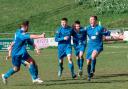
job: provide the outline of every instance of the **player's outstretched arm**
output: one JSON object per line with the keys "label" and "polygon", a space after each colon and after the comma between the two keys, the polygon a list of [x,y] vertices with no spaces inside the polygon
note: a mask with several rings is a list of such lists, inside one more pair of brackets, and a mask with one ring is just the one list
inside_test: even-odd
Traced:
{"label": "player's outstretched arm", "polygon": [[109,37],[104,37],[104,40],[109,41],[114,41],[123,40],[124,39],[124,35],[122,34],[111,33]]}
{"label": "player's outstretched arm", "polygon": [[42,35],[30,35],[31,40],[32,39],[43,38],[45,37],[45,33],[40,34]]}
{"label": "player's outstretched arm", "polygon": [[123,40],[124,39],[124,35],[122,34],[113,34],[115,33],[111,34],[112,38],[116,40]]}

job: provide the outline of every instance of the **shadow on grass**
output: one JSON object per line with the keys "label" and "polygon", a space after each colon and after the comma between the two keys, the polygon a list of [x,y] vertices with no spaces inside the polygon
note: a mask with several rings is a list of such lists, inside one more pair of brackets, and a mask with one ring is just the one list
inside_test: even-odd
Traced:
{"label": "shadow on grass", "polygon": [[115,77],[128,77],[128,73],[122,73],[120,74],[111,74],[103,75],[99,76],[101,75],[97,76],[96,77],[95,79],[102,79],[103,77],[103,79]]}
{"label": "shadow on grass", "polygon": [[114,77],[119,77],[128,76],[128,74],[107,74],[109,75],[96,76],[96,78],[95,78],[90,81],[88,81],[84,79],[80,79],[74,80],[70,78],[68,78],[64,80],[58,80],[60,79],[56,80],[48,80],[44,81],[44,83],[40,85],[36,84],[37,85],[33,84],[17,84],[13,86],[31,86],[35,87],[40,86],[53,86],[68,85],[74,85],[78,84],[76,85],[85,84],[94,84],[92,83],[97,84],[101,84],[106,83],[104,84],[108,83],[106,84],[115,83],[123,83],[128,82],[128,79],[123,80],[125,79],[116,79],[118,80],[114,79],[108,79]]}
{"label": "shadow on grass", "polygon": [[92,83],[97,84],[107,84],[116,83],[120,82],[118,83],[123,83],[128,82],[128,80],[108,80],[98,81],[94,81],[93,78],[91,82],[90,80],[90,82],[86,80],[84,81],[74,81],[70,82],[72,81],[68,82],[69,81],[61,82],[62,81],[58,82],[49,82],[51,83],[46,82],[42,84],[38,85],[40,84],[22,84],[10,85],[13,86],[31,86],[35,87],[40,86],[54,86],[67,85],[74,85],[78,84],[76,85],[87,84],[94,84]]}
{"label": "shadow on grass", "polygon": [[86,80],[84,81],[74,81],[70,82],[72,81],[68,82],[69,81],[61,82],[52,82],[48,83],[46,82],[42,84],[22,84],[10,85],[13,86],[34,86],[32,87],[41,86],[55,86],[59,85],[57,86],[64,85],[76,85],[77,83],[77,85],[89,83],[91,84],[92,83],[101,83],[99,84],[104,83],[112,83],[108,81],[101,81],[103,82],[99,81],[93,81],[95,82],[91,81],[90,82]]}
{"label": "shadow on grass", "polygon": [[104,82],[98,81],[94,81],[96,82],[90,81],[90,82],[86,80],[84,81],[79,81],[75,82],[77,81],[71,82],[62,82],[64,83],[60,82],[61,83],[57,82],[59,83],[53,83],[45,84],[45,86],[51,86],[64,85],[75,85],[78,84],[76,85],[91,83],[89,84],[96,83],[101,83],[99,84],[104,83],[111,83],[108,81],[102,81]]}

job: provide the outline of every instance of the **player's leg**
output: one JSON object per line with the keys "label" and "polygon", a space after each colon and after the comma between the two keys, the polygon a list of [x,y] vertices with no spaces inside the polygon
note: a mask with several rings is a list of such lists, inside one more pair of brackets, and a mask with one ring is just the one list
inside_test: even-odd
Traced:
{"label": "player's leg", "polygon": [[98,55],[98,54],[97,50],[93,50],[92,54],[92,58],[91,69],[91,76],[92,78],[95,71],[96,62],[96,58]]}
{"label": "player's leg", "polygon": [[91,59],[92,49],[88,49],[86,55],[87,67],[88,79],[89,82],[91,79]]}
{"label": "player's leg", "polygon": [[80,70],[80,63],[79,56],[76,56],[77,64],[77,65]]}
{"label": "player's leg", "polygon": [[80,64],[80,70],[82,70],[84,61],[83,54],[85,53],[82,51],[79,52]]}
{"label": "player's leg", "polygon": [[[79,56],[76,56],[77,64],[79,70],[80,70],[80,60]],[[78,71],[78,72],[79,72],[80,71]],[[79,76],[79,73],[78,74]]]}
{"label": "player's leg", "polygon": [[23,57],[22,55],[22,60],[21,61],[24,65],[26,62],[27,67],[28,66],[30,74],[31,74],[32,80],[38,79],[37,78],[38,76],[36,74],[36,69],[37,71],[35,64],[35,62],[31,56],[27,53],[26,55],[25,53]]}
{"label": "player's leg", "polygon": [[66,55],[65,49],[66,50],[63,46],[64,45],[58,45],[58,77],[61,78],[63,70],[63,60]]}
{"label": "player's leg", "polygon": [[72,78],[75,79],[77,77],[74,71],[74,65],[72,59],[72,47],[70,46],[69,45],[66,49],[66,55],[68,60],[68,64],[71,74]]}
{"label": "player's leg", "polygon": [[22,64],[29,69],[30,67],[30,62],[29,64],[30,61],[29,60],[31,59],[31,62],[33,60],[32,64],[33,63],[34,63],[36,71],[36,75],[38,76],[38,67],[36,63],[33,58],[31,58],[26,59],[29,61],[24,60],[21,61]]}
{"label": "player's leg", "polygon": [[39,83],[40,84],[44,81],[40,80],[40,79],[38,75],[38,68],[36,63],[33,58],[29,57],[31,58],[29,58],[26,60],[22,60],[22,64],[28,68],[31,75],[32,81],[34,83]]}
{"label": "player's leg", "polygon": [[72,59],[72,54],[68,54],[67,56],[69,68],[71,73],[72,78],[76,78],[77,77],[74,71],[74,65]]}
{"label": "player's leg", "polygon": [[100,53],[103,49],[102,48],[98,48],[98,49],[93,50],[91,57],[92,61],[91,66],[91,76],[92,78],[95,72],[96,60],[96,58]]}
{"label": "player's leg", "polygon": [[88,77],[88,81],[92,80],[91,79],[91,59],[86,59],[87,61],[87,69]]}
{"label": "player's leg", "polygon": [[32,57],[30,57],[25,61],[29,69],[29,71],[31,75],[33,83],[42,83],[44,81],[40,80],[40,79],[38,75],[38,67],[35,61]]}
{"label": "player's leg", "polygon": [[29,59],[24,60],[24,62],[28,68],[31,75],[32,79],[33,80],[37,79],[37,76],[35,72],[36,68],[35,67],[34,60],[31,58],[27,58]]}
{"label": "player's leg", "polygon": [[63,58],[59,58],[58,61],[58,77],[61,78],[63,70]]}
{"label": "player's leg", "polygon": [[14,67],[9,69],[5,74],[2,74],[2,79],[4,84],[7,84],[7,79],[15,73],[19,71],[21,69],[18,67],[14,66]]}
{"label": "player's leg", "polygon": [[13,68],[11,68],[4,74],[2,74],[2,77],[4,84],[7,84],[7,79],[15,73],[19,71],[20,70],[21,60],[20,62],[20,57],[12,57],[12,60]]}
{"label": "player's leg", "polygon": [[79,71],[78,75],[81,76],[82,76],[83,70],[83,66],[84,60],[83,56],[84,52],[82,51],[80,51],[79,54],[79,65],[80,63]]}
{"label": "player's leg", "polygon": [[75,53],[77,66],[78,66],[78,69],[80,69],[80,60],[79,55],[79,51],[77,46],[74,46]]}

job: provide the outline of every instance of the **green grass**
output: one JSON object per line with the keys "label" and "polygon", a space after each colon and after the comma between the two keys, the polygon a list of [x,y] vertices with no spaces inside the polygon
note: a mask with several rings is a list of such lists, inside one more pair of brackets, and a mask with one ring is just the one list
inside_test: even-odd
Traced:
{"label": "green grass", "polygon": [[[73,0],[69,1],[70,0],[53,0],[55,1],[51,0],[30,0],[32,1],[24,0],[10,0],[12,1],[8,0],[0,0],[0,8],[3,10],[0,10],[0,18],[1,16],[0,21],[1,21],[0,26],[1,27],[0,31],[4,31],[4,32],[9,31],[11,32],[12,31],[14,32],[16,28],[17,26],[18,28],[18,24],[20,24],[23,20],[27,19],[31,21],[33,24],[33,22],[38,23],[35,25],[37,25],[46,18],[45,16],[49,15],[49,11],[50,12],[57,9],[57,8],[62,7],[68,4],[72,3]],[[32,28],[35,27],[34,23],[33,25],[32,23]],[[6,31],[5,30],[6,28]]]}
{"label": "green grass", "polygon": [[19,20],[30,18],[31,16],[35,16],[41,13],[46,12],[50,10],[57,9],[55,8],[60,7],[66,4],[68,4],[72,2],[67,0],[66,1],[60,0],[53,0],[55,1],[49,0],[30,0],[32,1],[24,0],[10,0],[12,1],[8,0],[0,0],[0,8],[2,8],[2,10],[0,12],[1,17],[0,20],[4,23],[0,23],[0,25],[4,25],[15,22]]}
{"label": "green grass", "polygon": [[[128,17],[128,13],[114,14],[110,13],[106,13],[102,15],[100,14],[96,14],[95,9],[97,8],[93,7],[88,7],[88,5],[86,3],[82,5],[79,5],[74,2],[74,0],[35,0],[30,0],[32,1],[26,0],[0,0],[0,9],[1,7],[0,14],[0,22],[1,20],[0,27],[0,32],[15,32],[16,29],[21,22],[26,19],[29,20],[30,20],[31,24],[30,25],[30,32],[36,32],[51,31],[55,31],[56,29],[60,24],[60,20],[62,17],[66,17],[69,18],[69,25],[72,25],[75,20],[79,19],[81,22],[83,26],[89,25],[88,24],[89,22],[88,21],[90,16],[93,15],[97,15],[102,24],[103,25],[107,28],[117,28],[128,27],[128,23],[127,19]],[[53,36],[53,32],[46,35],[52,34],[51,36]]]}
{"label": "green grass", "polygon": [[[84,64],[84,75],[82,79],[79,78],[78,80],[72,80],[71,76],[70,75],[68,67],[67,61],[65,58],[64,67],[64,72],[63,74],[64,80],[59,80],[57,77],[57,49],[55,48],[50,48],[42,50],[42,51],[41,55],[37,56],[33,51],[29,51],[29,52],[36,61],[39,66],[39,72],[41,79],[45,80],[44,81],[44,84],[40,85],[36,85],[32,84],[30,76],[28,70],[23,66],[21,67],[21,71],[17,73],[10,78],[9,79],[9,83],[6,87],[6,85],[3,85],[2,81],[0,81],[0,89],[61,89],[78,89],[76,88],[83,89],[127,89],[128,85],[128,53],[127,49],[128,49],[127,43],[120,43],[116,44],[105,44],[104,49],[104,50],[97,59],[97,63],[95,76],[90,83],[86,79],[87,74],[86,69],[86,61]],[[12,66],[11,64],[11,60],[9,61],[5,64],[4,60],[5,56],[8,53],[4,52],[0,52],[0,74],[4,73],[5,72]],[[78,70],[76,63],[75,57],[73,54],[73,59],[75,67],[75,71],[77,72]]]}

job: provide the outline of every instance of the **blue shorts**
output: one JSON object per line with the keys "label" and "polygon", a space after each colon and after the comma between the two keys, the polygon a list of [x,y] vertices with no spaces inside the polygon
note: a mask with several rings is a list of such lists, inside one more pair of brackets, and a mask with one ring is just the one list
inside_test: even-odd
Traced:
{"label": "blue shorts", "polygon": [[20,65],[23,64],[23,62],[30,58],[30,55],[29,54],[25,54],[23,55],[16,55],[12,56],[12,64],[17,67],[18,67],[22,66]]}
{"label": "blue shorts", "polygon": [[75,51],[75,55],[78,56],[81,50],[84,54],[85,48],[85,46],[84,45],[80,45],[78,46],[74,46]]}
{"label": "blue shorts", "polygon": [[70,45],[66,45],[62,46],[58,46],[58,58],[59,60],[64,58],[65,57],[69,54],[72,54],[72,46]]}
{"label": "blue shorts", "polygon": [[87,49],[86,58],[87,60],[91,60],[92,56],[92,53],[95,49],[98,53],[99,55],[101,51],[102,52],[103,51],[103,47],[98,47],[96,48],[89,48]]}

